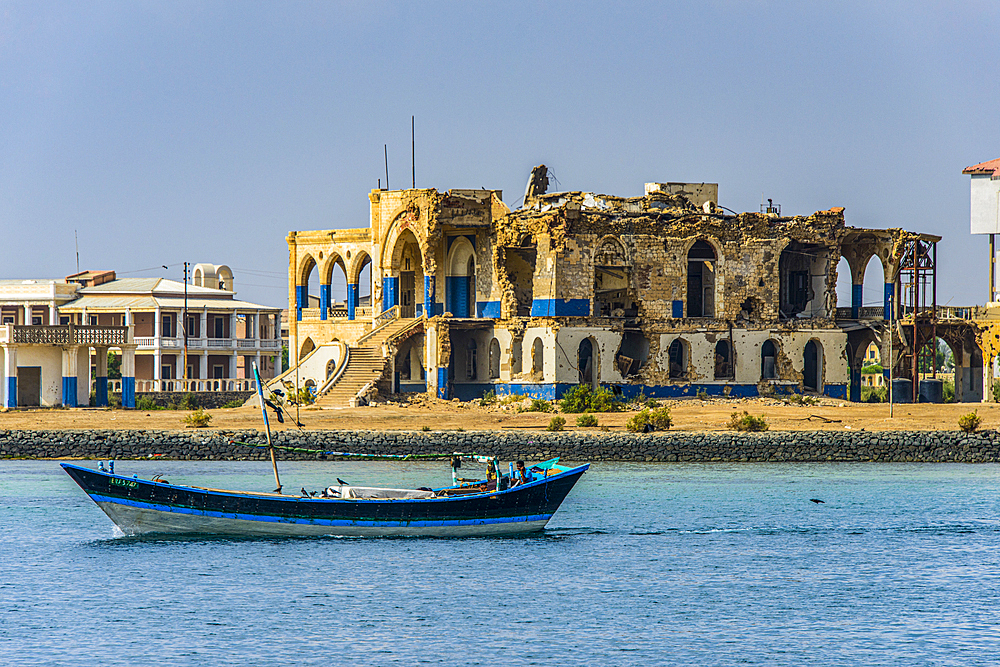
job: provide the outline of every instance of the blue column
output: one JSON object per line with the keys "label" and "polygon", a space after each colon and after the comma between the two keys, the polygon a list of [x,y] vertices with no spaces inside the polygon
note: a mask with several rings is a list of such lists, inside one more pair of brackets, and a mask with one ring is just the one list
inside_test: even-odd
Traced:
{"label": "blue column", "polygon": [[62,377],[62,403],[63,407],[77,407],[77,377]]}
{"label": "blue column", "polygon": [[9,408],[17,408],[17,376],[7,378],[7,402],[6,406]]}
{"label": "blue column", "polygon": [[95,379],[96,407],[108,407],[108,377],[96,377]]}
{"label": "blue column", "polygon": [[121,393],[122,407],[124,408],[135,408],[136,403],[135,396],[135,377],[121,377],[122,389]]}
{"label": "blue column", "polygon": [[884,320],[888,321],[892,320],[892,304],[894,289],[894,283],[887,283],[884,284]]}
{"label": "blue column", "polygon": [[862,380],[860,368],[852,368],[851,373],[851,380],[849,394],[849,400],[853,402],[860,402],[861,398],[861,380]]}
{"label": "blue column", "polygon": [[347,284],[347,302],[348,320],[355,320],[355,311],[358,305],[359,297],[359,284]]}
{"label": "blue column", "polygon": [[437,398],[448,400],[448,367],[439,367],[437,370],[437,378],[438,382],[437,391]]}
{"label": "blue column", "polygon": [[332,296],[332,284],[320,284],[320,312],[321,310],[320,319],[322,320],[326,320],[328,316],[328,311],[331,306]]}
{"label": "blue column", "polygon": [[308,285],[296,286],[296,317],[297,321],[302,321],[302,309],[308,306]]}
{"label": "blue column", "polygon": [[385,311],[398,304],[398,277],[385,277],[383,280],[383,297],[382,310]]}
{"label": "blue column", "polygon": [[863,285],[855,284],[852,287],[852,298],[851,305],[852,319],[858,319],[860,315],[860,310],[863,304]]}
{"label": "blue column", "polygon": [[435,277],[426,275],[424,277],[424,311],[428,317],[432,317],[437,314],[435,303]]}

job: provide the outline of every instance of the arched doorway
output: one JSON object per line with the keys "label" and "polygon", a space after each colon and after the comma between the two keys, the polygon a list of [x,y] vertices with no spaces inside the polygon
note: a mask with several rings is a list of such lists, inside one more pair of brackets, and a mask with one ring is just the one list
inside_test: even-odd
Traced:
{"label": "arched doorway", "polygon": [[814,340],[809,340],[804,348],[803,383],[803,388],[809,390],[816,392],[820,391],[822,387],[821,377],[822,373],[822,349],[819,343]]}
{"label": "arched doorway", "polygon": [[688,253],[687,300],[687,317],[714,317],[715,270],[716,256],[714,249],[707,241],[699,240],[693,244]]}
{"label": "arched doorway", "polygon": [[391,274],[383,288],[383,311],[396,305],[400,305],[400,318],[414,318],[423,311],[424,291],[424,279],[422,257],[418,241],[412,231],[406,229],[397,239],[392,255]]}
{"label": "arched doorway", "polygon": [[500,376],[500,355],[501,353],[499,341],[495,338],[493,338],[490,343],[489,350],[489,373],[491,379],[498,379]]}
{"label": "arched doorway", "polygon": [[593,315],[597,317],[624,317],[632,315],[635,308],[630,296],[630,288],[631,278],[625,249],[619,240],[613,237],[603,239],[594,254],[594,292]]}
{"label": "arched doorway", "polygon": [[683,379],[687,377],[688,353],[686,344],[682,339],[678,338],[672,341],[668,349],[669,369],[669,379]]}
{"label": "arched doorway", "polygon": [[466,237],[460,237],[452,243],[448,268],[449,273],[446,279],[446,310],[456,317],[475,317],[475,257],[473,245]]}
{"label": "arched doorway", "polygon": [[315,345],[311,337],[307,337],[300,347],[300,353],[297,362],[299,362],[307,355],[315,349]]}
{"label": "arched doorway", "polygon": [[777,376],[777,361],[776,354],[777,348],[774,342],[769,339],[762,344],[761,353],[761,379],[775,379]]}
{"label": "arched doorway", "polygon": [[590,385],[595,390],[599,385],[599,368],[597,350],[595,342],[593,338],[588,337],[582,340],[579,345],[578,354],[579,383]]}
{"label": "arched doorway", "polygon": [[531,352],[532,372],[533,376],[542,376],[544,371],[544,346],[540,337],[536,337],[533,342]]}
{"label": "arched doorway", "polygon": [[717,342],[715,349],[715,358],[714,379],[719,380],[730,380],[734,378],[734,366],[732,356],[732,350],[728,340],[721,340]]}
{"label": "arched doorway", "polygon": [[505,316],[527,317],[531,315],[534,295],[533,287],[536,259],[536,245],[533,239],[529,236],[523,239],[519,247],[506,249],[505,256],[505,272],[513,290],[515,311]]}

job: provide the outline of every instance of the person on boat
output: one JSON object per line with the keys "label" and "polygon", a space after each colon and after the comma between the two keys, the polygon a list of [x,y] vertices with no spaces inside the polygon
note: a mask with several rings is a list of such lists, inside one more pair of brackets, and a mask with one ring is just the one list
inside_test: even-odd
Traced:
{"label": "person on boat", "polygon": [[515,476],[513,486],[517,486],[523,484],[533,481],[533,474],[525,468],[524,461],[518,460],[515,465]]}

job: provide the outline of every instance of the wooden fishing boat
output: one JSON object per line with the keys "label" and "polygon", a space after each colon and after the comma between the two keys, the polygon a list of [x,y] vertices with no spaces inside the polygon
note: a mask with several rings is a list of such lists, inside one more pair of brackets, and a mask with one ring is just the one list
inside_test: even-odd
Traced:
{"label": "wooden fishing boat", "polygon": [[217,489],[171,484],[156,477],[148,480],[114,474],[113,461],[106,471],[102,462],[97,470],[64,463],[63,468],[126,535],[161,534],[201,534],[253,536],[454,536],[515,534],[542,530],[589,465],[566,468],[553,459],[516,473],[512,463],[506,476],[495,457],[474,457],[489,464],[484,480],[459,480],[457,472],[461,465],[461,456],[452,456],[453,486],[436,489],[398,489],[350,486],[338,479],[338,485],[326,487],[319,496],[303,489],[300,496],[283,494],[267,414],[268,405],[281,415],[280,408],[265,397],[256,363],[253,367],[277,489],[269,493]]}
{"label": "wooden fishing boat", "polygon": [[172,484],[162,480],[142,479],[67,463],[60,464],[65,470],[126,535],[163,534],[188,534],[262,536],[488,536],[541,531],[589,465],[570,468],[558,465],[556,458],[530,468],[535,480],[505,489],[511,476],[495,475],[499,468],[494,460],[489,478],[432,490],[389,489],[335,485],[322,491],[331,497],[227,490]]}

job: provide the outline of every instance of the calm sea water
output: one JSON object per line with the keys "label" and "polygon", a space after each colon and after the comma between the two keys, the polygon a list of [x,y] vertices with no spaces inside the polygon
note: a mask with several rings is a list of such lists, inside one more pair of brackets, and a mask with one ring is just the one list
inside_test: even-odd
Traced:
{"label": "calm sea water", "polygon": [[[887,464],[594,465],[541,536],[497,539],[236,539],[135,540],[117,536],[111,523],[54,462],[0,461],[0,665],[241,665],[429,664],[649,665],[686,664],[849,665],[989,664],[1000,662],[1000,466]],[[450,482],[447,463],[315,463],[282,463],[282,479],[288,489],[319,488],[339,477],[357,484],[432,486]],[[116,472],[148,476],[161,471],[172,481],[268,491],[273,482],[266,462],[121,462]]]}

